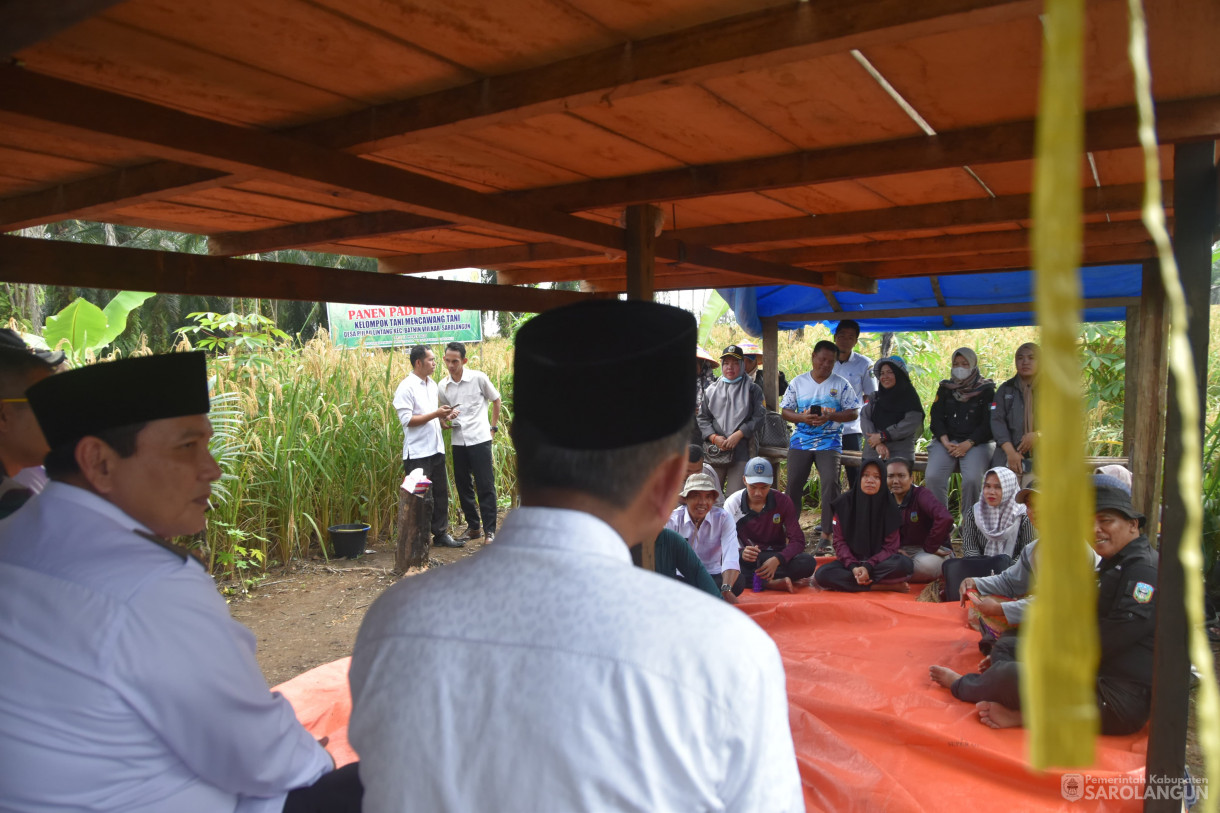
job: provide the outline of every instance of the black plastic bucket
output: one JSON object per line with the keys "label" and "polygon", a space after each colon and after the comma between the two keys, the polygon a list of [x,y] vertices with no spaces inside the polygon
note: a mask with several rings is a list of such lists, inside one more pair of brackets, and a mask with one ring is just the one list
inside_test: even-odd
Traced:
{"label": "black plastic bucket", "polygon": [[368,532],[371,526],[365,523],[332,525],[327,528],[334,556],[338,558],[356,559],[364,553]]}

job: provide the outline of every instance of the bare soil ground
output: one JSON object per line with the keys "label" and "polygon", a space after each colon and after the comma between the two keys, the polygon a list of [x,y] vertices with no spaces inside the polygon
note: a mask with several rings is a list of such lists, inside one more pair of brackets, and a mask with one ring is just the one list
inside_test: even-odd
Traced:
{"label": "bare soil ground", "polygon": [[[393,540],[385,539],[370,543],[368,553],[356,560],[337,559],[300,562],[270,571],[267,577],[246,595],[230,597],[230,609],[234,618],[251,629],[258,640],[258,660],[268,683],[274,686],[316,666],[350,655],[364,614],[375,599],[397,579],[392,572],[395,558]],[[483,539],[467,541],[465,548],[432,548],[430,566],[435,567],[454,562],[483,548]]]}

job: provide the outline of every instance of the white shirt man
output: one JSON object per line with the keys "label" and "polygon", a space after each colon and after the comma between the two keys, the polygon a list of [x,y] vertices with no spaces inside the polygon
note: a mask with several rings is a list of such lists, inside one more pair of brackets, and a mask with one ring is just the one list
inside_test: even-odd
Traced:
{"label": "white shirt man", "polygon": [[[804,809],[789,725],[782,665],[775,644],[748,617],[666,576],[632,567],[629,546],[656,537],[669,515],[685,469],[692,411],[696,325],[689,313],[650,302],[594,301],[542,313],[519,330],[515,341],[513,438],[523,507],[509,514],[495,544],[454,564],[401,581],[384,592],[365,617],[353,654],[350,741],[362,757],[363,813],[405,813],[409,811],[727,811],[782,813]],[[646,362],[675,371],[658,382],[637,374]],[[573,391],[589,402],[578,411],[555,409]]]}
{"label": "white shirt man", "polygon": [[734,521],[724,509],[714,504],[717,496],[716,485],[706,474],[695,474],[688,477],[681,493],[687,504],[678,506],[670,515],[666,527],[684,536],[721,590],[726,600],[735,603],[732,590],[740,571],[738,538]]}
{"label": "white shirt man", "polygon": [[[45,813],[68,810],[112,811],[116,813],[277,813],[295,810],[315,782],[351,781],[359,789],[355,767],[332,773],[333,760],[299,723],[288,701],[270,692],[255,659],[255,636],[234,621],[202,564],[166,539],[202,531],[211,485],[222,473],[210,454],[206,368],[203,353],[173,354],[89,366],[44,379],[28,393],[51,450],[46,463],[53,482],[0,526],[0,663],[4,664],[4,689],[0,696],[0,809]],[[335,812],[358,810],[358,795],[337,806]]]}
{"label": "white shirt man", "polygon": [[[468,526],[466,538],[475,539],[485,532],[485,542],[493,542],[497,520],[497,503],[492,447],[494,434],[498,432],[501,398],[499,392],[483,372],[468,369],[464,344],[452,341],[445,347],[444,362],[448,373],[439,386],[439,403],[453,407],[454,413],[447,424],[452,430],[451,442],[455,483],[461,507]],[[492,421],[488,421],[489,404],[493,413]]]}
{"label": "white shirt man", "polygon": [[432,350],[421,345],[411,348],[412,373],[401,382],[394,395],[393,404],[404,431],[403,464],[405,475],[420,467],[432,483],[427,496],[432,502],[430,527],[433,535],[432,544],[445,547],[460,547],[465,545],[465,541],[455,540],[448,532],[448,486],[441,421],[450,419],[454,411],[451,407],[439,405],[439,389],[432,377],[436,367],[436,357]]}

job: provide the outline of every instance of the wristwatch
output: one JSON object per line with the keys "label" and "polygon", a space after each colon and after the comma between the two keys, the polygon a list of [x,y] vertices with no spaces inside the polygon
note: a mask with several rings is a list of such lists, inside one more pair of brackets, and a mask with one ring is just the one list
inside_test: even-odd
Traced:
{"label": "wristwatch", "polygon": [[720,585],[720,590],[723,594],[723,592],[728,592],[732,590],[732,586],[726,583]]}
{"label": "wristwatch", "polygon": [[493,424],[490,428],[492,433],[498,433],[498,426],[494,425]]}

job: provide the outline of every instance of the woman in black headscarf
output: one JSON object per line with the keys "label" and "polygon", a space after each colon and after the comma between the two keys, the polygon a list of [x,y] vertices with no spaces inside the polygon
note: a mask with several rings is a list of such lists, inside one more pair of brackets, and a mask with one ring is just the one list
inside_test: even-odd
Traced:
{"label": "woman in black headscarf", "polygon": [[862,408],[860,415],[861,428],[866,442],[862,455],[863,460],[886,460],[896,457],[914,461],[916,439],[922,434],[925,414],[918,395],[911,382],[903,359],[897,355],[876,361],[874,372],[879,386],[869,403]]}
{"label": "woman in black headscarf", "polygon": [[901,515],[889,492],[881,464],[875,460],[864,463],[855,487],[838,498],[832,505],[833,514],[832,535],[836,559],[821,566],[815,573],[815,580],[821,588],[849,592],[859,592],[873,589],[905,592],[909,590],[908,581],[913,572],[913,560],[899,553],[900,541]]}

